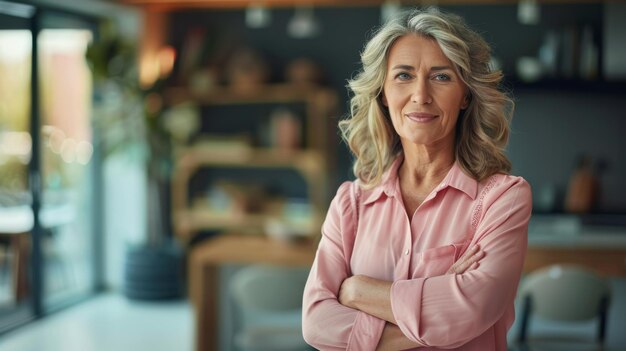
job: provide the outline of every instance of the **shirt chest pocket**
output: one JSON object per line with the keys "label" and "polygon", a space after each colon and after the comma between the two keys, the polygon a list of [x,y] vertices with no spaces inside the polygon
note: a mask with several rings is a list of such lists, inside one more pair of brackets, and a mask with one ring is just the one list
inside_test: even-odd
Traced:
{"label": "shirt chest pocket", "polygon": [[466,249],[469,241],[452,244],[428,249],[415,256],[414,266],[412,278],[423,278],[444,275],[447,271],[458,259]]}

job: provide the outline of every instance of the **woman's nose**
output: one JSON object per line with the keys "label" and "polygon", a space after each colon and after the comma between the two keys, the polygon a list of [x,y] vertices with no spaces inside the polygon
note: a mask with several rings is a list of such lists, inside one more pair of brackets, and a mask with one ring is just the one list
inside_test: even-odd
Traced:
{"label": "woman's nose", "polygon": [[424,80],[417,80],[414,87],[411,98],[412,102],[420,104],[428,104],[432,102],[432,98],[427,82]]}

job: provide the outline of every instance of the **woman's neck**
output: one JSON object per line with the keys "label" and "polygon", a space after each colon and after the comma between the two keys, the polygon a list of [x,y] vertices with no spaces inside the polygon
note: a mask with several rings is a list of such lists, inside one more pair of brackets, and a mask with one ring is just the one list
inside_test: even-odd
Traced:
{"label": "woman's neck", "polygon": [[400,168],[399,173],[400,178],[404,180],[405,184],[412,186],[416,186],[420,187],[432,185],[433,187],[439,184],[451,168],[455,161],[454,153],[452,149],[430,150],[423,148],[419,149],[405,150],[403,163]]}
{"label": "woman's neck", "polygon": [[454,153],[449,150],[436,152],[427,152],[423,149],[419,152],[413,152],[417,150],[413,149],[408,152],[404,150],[404,160],[398,171],[399,182],[403,200],[409,218],[412,218],[413,213],[432,191],[445,177],[453,165],[455,161]]}

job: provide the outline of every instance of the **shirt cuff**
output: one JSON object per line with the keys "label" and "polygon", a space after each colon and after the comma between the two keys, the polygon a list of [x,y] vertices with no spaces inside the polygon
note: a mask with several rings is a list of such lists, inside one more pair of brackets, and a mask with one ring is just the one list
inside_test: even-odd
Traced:
{"label": "shirt cuff", "polygon": [[361,311],[358,311],[348,342],[346,350],[348,351],[352,350],[356,351],[375,350],[380,340],[386,321],[375,317]]}
{"label": "shirt cuff", "polygon": [[391,287],[391,304],[392,312],[399,328],[406,337],[424,346],[429,346],[420,337],[421,309],[422,295],[425,279],[416,279],[412,280],[398,280],[393,283]]}

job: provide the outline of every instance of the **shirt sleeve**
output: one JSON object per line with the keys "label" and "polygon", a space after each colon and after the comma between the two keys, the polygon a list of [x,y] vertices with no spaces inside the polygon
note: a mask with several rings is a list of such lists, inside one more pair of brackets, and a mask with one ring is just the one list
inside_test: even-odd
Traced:
{"label": "shirt sleeve", "polygon": [[362,312],[342,305],[338,301],[338,295],[342,282],[351,275],[349,259],[354,242],[354,230],[357,224],[350,194],[352,183],[347,182],[342,184],[331,204],[326,218],[322,228],[322,236],[310,274],[305,287],[303,299],[303,335],[306,342],[317,349],[326,350],[375,350],[381,337],[385,321]]}
{"label": "shirt sleeve", "polygon": [[484,206],[482,219],[478,222],[471,245],[479,244],[485,253],[477,269],[461,274],[448,274],[440,276],[397,281],[393,283],[391,293],[392,310],[400,328],[408,338],[427,346],[446,348],[456,348],[479,336],[498,321],[513,304],[522,270],[526,252],[528,226],[532,205],[530,186],[521,177],[505,177],[505,179],[514,179],[506,184],[499,184],[486,194],[485,198],[479,200],[479,206]]}

